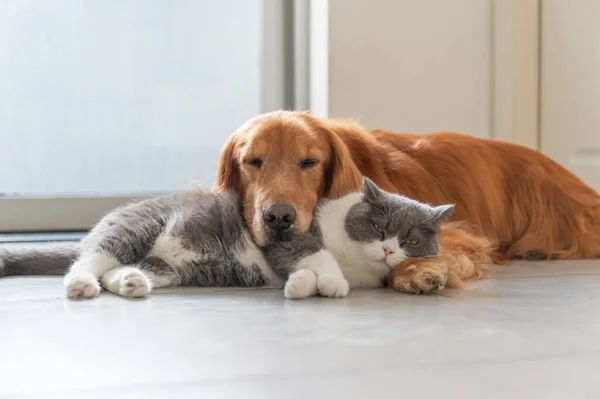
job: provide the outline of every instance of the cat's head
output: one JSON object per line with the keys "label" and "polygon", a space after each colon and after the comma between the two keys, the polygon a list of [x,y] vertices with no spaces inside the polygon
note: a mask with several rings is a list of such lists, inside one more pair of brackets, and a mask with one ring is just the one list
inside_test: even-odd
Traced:
{"label": "cat's head", "polygon": [[359,242],[363,245],[365,254],[370,261],[383,262],[391,269],[408,257],[415,257],[434,256],[439,254],[439,246],[437,235],[441,224],[449,218],[454,205],[444,205],[433,207],[408,198],[381,190],[372,181],[365,177],[363,181],[363,193],[362,200],[351,208],[346,217],[345,228],[351,240]]}

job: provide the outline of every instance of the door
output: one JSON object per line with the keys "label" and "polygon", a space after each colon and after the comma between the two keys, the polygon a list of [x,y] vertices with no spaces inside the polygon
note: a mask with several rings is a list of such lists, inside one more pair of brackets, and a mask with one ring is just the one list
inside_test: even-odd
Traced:
{"label": "door", "polygon": [[600,192],[600,23],[600,0],[544,0],[542,4],[541,23],[541,114],[540,139],[542,151],[576,174],[596,190]]}
{"label": "door", "polygon": [[107,211],[134,198],[192,188],[196,181],[208,189],[213,182],[219,151],[228,136],[248,118],[265,111],[290,106],[286,76],[289,68],[285,60],[286,24],[288,2],[268,0],[49,0],[0,0],[0,231],[78,230],[87,228]]}

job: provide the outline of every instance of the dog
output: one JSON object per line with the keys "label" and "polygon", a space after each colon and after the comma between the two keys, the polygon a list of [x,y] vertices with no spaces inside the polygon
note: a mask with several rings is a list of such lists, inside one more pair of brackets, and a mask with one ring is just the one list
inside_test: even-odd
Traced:
{"label": "dog", "polygon": [[260,246],[266,246],[276,240],[289,240],[293,235],[307,230],[312,220],[313,210],[319,198],[335,198],[360,189],[363,174],[384,189],[434,205],[456,203],[453,221],[445,225],[439,235],[441,256],[436,258],[407,259],[390,274],[388,283],[395,290],[411,293],[430,293],[437,287],[461,287],[465,280],[481,278],[487,263],[506,263],[513,259],[578,259],[600,257],[600,195],[573,174],[540,152],[513,144],[477,138],[457,133],[397,134],[382,130],[368,130],[353,121],[320,119],[306,112],[278,111],[260,115],[244,123],[227,141],[220,155],[214,191],[232,190],[240,195],[243,203],[243,214],[255,242]]}

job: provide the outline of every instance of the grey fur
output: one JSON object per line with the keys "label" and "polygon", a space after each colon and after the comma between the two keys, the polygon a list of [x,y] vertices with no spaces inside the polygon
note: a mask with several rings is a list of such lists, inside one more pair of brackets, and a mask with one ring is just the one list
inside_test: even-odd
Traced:
{"label": "grey fur", "polygon": [[277,241],[263,249],[266,259],[274,270],[280,275],[287,276],[296,270],[296,264],[302,259],[310,255],[315,253],[324,248],[320,227],[315,221],[307,232],[294,236],[291,241]]}
{"label": "grey fur", "polygon": [[[440,225],[450,217],[454,205],[444,205],[433,207],[406,197],[381,190],[368,178],[364,178],[363,201],[355,205],[347,214],[345,227],[346,231],[352,240],[365,243],[397,236],[400,243],[408,257],[422,257],[435,255],[439,254],[439,243],[437,237]],[[373,226],[374,222],[383,229],[383,233],[377,232]],[[402,244],[415,239],[418,244],[414,245]]]}
{"label": "grey fur", "polygon": [[68,267],[78,256],[80,251],[80,247],[78,243],[53,243],[44,245],[30,246],[32,245],[22,246],[17,244],[5,247],[0,247],[0,277],[4,276],[23,275],[63,275],[67,271]]}

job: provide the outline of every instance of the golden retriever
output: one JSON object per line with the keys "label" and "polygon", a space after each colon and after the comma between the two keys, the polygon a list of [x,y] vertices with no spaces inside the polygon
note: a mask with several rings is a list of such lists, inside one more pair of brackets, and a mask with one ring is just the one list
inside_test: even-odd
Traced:
{"label": "golden retriever", "polygon": [[482,277],[484,265],[491,259],[499,263],[515,258],[540,259],[572,259],[600,257],[600,196],[574,175],[541,153],[521,146],[454,133],[418,134],[396,134],[380,130],[367,130],[355,122],[319,119],[305,112],[279,111],[261,115],[248,121],[231,136],[220,154],[215,191],[233,190],[242,197],[244,218],[257,244],[264,247],[274,240],[287,240],[295,233],[305,231],[310,225],[314,208],[319,198],[334,198],[361,189],[361,175],[366,175],[382,188],[435,205],[455,203],[454,222],[447,224],[439,235],[442,253],[440,258],[407,259],[392,272],[389,283],[396,290],[413,293],[428,292],[441,282],[451,287],[461,286],[464,279]]}

